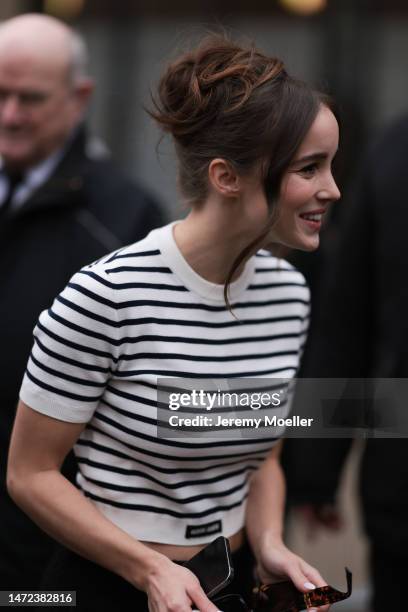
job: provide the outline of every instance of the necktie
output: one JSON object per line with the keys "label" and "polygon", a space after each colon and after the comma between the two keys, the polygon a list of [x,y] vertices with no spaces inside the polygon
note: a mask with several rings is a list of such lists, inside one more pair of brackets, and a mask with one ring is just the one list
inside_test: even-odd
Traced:
{"label": "necktie", "polygon": [[12,200],[16,189],[21,182],[23,177],[21,173],[17,172],[13,172],[5,171],[5,175],[8,180],[8,189],[6,192],[6,196],[2,203],[0,207],[0,216],[3,217],[7,215],[9,211]]}

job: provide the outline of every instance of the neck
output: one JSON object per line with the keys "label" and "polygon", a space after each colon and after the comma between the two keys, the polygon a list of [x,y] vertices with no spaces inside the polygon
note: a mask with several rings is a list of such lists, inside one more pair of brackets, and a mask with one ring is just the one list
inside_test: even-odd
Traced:
{"label": "neck", "polygon": [[[218,284],[224,284],[235,260],[244,249],[252,241],[248,234],[248,229],[236,228],[237,222],[223,216],[203,210],[192,210],[188,217],[176,225],[174,231],[175,240],[184,258],[197,274],[209,281]],[[241,264],[234,274],[232,280],[236,280],[242,272],[243,264]]]}

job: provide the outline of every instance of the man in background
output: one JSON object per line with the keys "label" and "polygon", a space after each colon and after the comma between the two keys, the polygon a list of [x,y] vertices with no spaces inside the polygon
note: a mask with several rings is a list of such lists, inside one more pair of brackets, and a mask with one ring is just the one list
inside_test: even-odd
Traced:
{"label": "man in background", "polygon": [[[101,158],[86,131],[84,117],[93,89],[93,84],[87,73],[87,55],[84,41],[64,24],[53,18],[36,14],[25,14],[2,23],[0,29],[0,362],[0,589],[35,589],[54,545],[13,503],[6,493],[5,479],[7,451],[21,381],[32,342],[32,331],[39,314],[65,286],[72,274],[84,265],[121,246],[140,239],[162,222],[162,216],[155,202],[144,192],[121,174],[107,157]],[[73,478],[73,464],[67,467],[67,475]]]}

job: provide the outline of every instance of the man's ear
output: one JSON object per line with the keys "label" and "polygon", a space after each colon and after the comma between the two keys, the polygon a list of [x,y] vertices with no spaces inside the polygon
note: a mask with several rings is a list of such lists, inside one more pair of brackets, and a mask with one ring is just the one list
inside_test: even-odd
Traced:
{"label": "man's ear", "polygon": [[208,176],[210,184],[216,192],[225,197],[233,198],[238,196],[241,192],[242,186],[240,177],[236,171],[229,162],[221,158],[215,158],[210,162],[208,170]]}
{"label": "man's ear", "polygon": [[76,106],[79,113],[82,114],[85,112],[88,105],[91,97],[94,90],[94,81],[90,78],[84,78],[79,81],[75,86],[75,96]]}

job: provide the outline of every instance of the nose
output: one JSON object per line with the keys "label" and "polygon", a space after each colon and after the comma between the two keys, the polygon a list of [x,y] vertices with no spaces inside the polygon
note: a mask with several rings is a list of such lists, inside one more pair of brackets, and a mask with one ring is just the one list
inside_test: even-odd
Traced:
{"label": "nose", "polygon": [[11,94],[1,100],[0,107],[0,114],[1,120],[4,125],[14,124],[20,120],[21,112],[20,104],[18,96],[14,94]]}
{"label": "nose", "polygon": [[341,193],[333,176],[331,172],[330,173],[325,180],[324,183],[319,191],[317,195],[319,199],[323,200],[336,201],[341,198]]}

